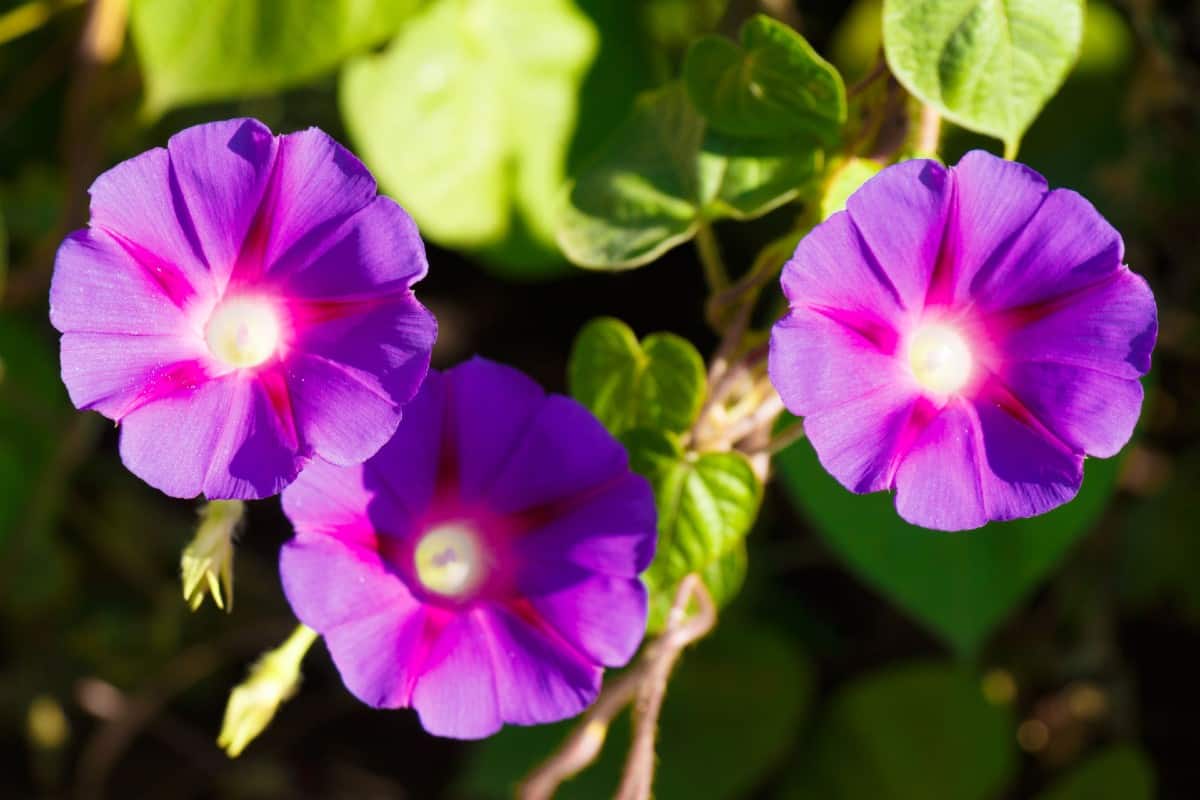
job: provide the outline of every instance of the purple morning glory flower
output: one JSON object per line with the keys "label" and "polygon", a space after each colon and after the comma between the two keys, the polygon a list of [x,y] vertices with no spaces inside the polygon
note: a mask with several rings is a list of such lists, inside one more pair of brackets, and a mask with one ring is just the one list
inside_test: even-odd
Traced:
{"label": "purple morning glory flower", "polygon": [[431,372],[390,442],[362,466],[339,467],[315,461],[283,495],[283,507],[298,532],[280,553],[284,593],[300,621],[322,634],[349,691],[374,707],[414,707],[431,734],[474,739],[492,734],[504,723],[527,725],[557,721],[579,713],[597,697],[603,668],[625,665],[645,634],[648,598],[638,576],[652,560],[656,536],[654,499],[647,481],[630,471],[625,450],[584,407],[567,397],[545,394],[537,384],[516,370],[477,358],[443,373]]}
{"label": "purple morning glory flower", "polygon": [[126,467],[152,485],[176,497],[259,498],[280,492],[314,454],[338,464],[359,463],[374,454],[390,437],[427,370],[436,330],[435,319],[415,300],[411,287],[428,271],[423,246],[412,219],[392,200],[377,195],[374,179],[354,156],[317,128],[277,137],[256,120],[238,119],[195,126],[172,136],[166,149],[156,148],[111,168],[92,184],[90,227],[70,234],[58,251],[50,297],[52,323],[61,333],[62,376],[75,406],[99,412],[121,424],[120,452]]}
{"label": "purple morning glory flower", "polygon": [[858,493],[895,489],[898,514],[913,524],[945,530],[973,529],[990,521],[1038,515],[1072,499],[1082,483],[1084,456],[1111,457],[1131,436],[1144,396],[1138,379],[1148,371],[1157,330],[1155,301],[1146,282],[1123,265],[1122,238],[1082,196],[1065,189],[1049,190],[1043,177],[1027,167],[974,150],[950,170],[933,161],[913,160],[885,169],[856,192],[841,211],[813,230],[799,245],[781,280],[791,310],[773,329],[769,364],[771,380],[790,411],[805,418],[805,430],[823,466],[847,488]]}

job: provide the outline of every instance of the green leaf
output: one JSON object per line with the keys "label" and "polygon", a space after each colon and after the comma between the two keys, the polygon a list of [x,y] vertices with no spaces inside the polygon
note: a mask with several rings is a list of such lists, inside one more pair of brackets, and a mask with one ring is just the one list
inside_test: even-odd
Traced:
{"label": "green leaf", "polygon": [[416,9],[422,0],[323,0],[317,4],[307,0],[137,0],[132,4],[130,24],[145,81],[147,110],[155,115],[179,105],[259,95],[300,84],[335,69],[344,59],[388,38]]}
{"label": "green leaf", "polygon": [[614,435],[639,427],[683,433],[695,422],[706,393],[706,373],[703,359],[689,341],[670,333],[652,334],[639,343],[631,329],[620,320],[605,317],[592,320],[581,330],[575,341],[568,366],[568,381],[571,394],[591,410]]}
{"label": "green leaf", "polygon": [[429,239],[444,246],[473,249],[504,247],[514,238],[525,240],[539,255],[529,263],[535,269],[561,260],[554,252],[554,221],[560,206],[567,152],[575,127],[579,89],[598,47],[596,29],[570,0],[440,0],[409,22],[384,53],[355,59],[345,67],[341,88],[342,112],[351,137],[385,189],[406,207]]}
{"label": "green leaf", "polygon": [[1014,157],[1023,135],[1047,101],[1055,94],[1078,56],[1083,33],[1084,0],[885,0],[883,23],[885,53],[890,68],[902,85],[924,103],[934,106],[945,117],[966,128],[1003,139],[1009,157]]}
{"label": "green leaf", "polygon": [[704,222],[722,218],[748,219],[763,214],[796,197],[819,169],[823,155],[817,144],[802,136],[776,140],[742,140],[708,131],[703,117],[696,112],[679,82],[640,96],[630,116],[582,170],[570,190],[567,205],[560,219],[557,236],[562,251],[577,265],[600,269],[626,269],[647,264],[668,250],[690,239]]}
{"label": "green leaf", "polygon": [[825,220],[844,208],[849,197],[868,180],[882,170],[882,165],[872,159],[856,158],[849,158],[833,171],[821,199],[821,219]]}
{"label": "green leaf", "polygon": [[977,531],[953,533],[931,531],[906,524],[896,513],[890,492],[856,496],[839,485],[820,465],[809,443],[801,442],[780,454],[777,462],[783,484],[794,502],[810,518],[824,542],[858,575],[945,640],[961,657],[973,656],[988,636],[1065,555],[1072,543],[1089,530],[1103,512],[1115,486],[1120,459],[1088,460],[1082,489],[1073,501],[1040,517],[990,524]]}
{"label": "green leaf", "polygon": [[764,489],[746,457],[737,452],[685,453],[672,435],[659,431],[636,428],[622,437],[630,453],[631,468],[648,479],[654,490],[658,515],[658,543],[655,559],[643,577],[651,598],[650,633],[661,630],[680,580],[691,572],[699,572],[718,605],[725,605],[739,588],[744,574],[744,554],[734,554],[741,546],[757,515]]}
{"label": "green leaf", "polygon": [[[732,800],[749,796],[768,774],[787,758],[797,729],[801,726],[813,693],[812,665],[788,638],[758,622],[725,624],[686,653],[672,677],[660,717],[654,791],[656,800]],[[494,800],[512,797],[515,784],[555,749],[578,720],[558,724],[523,728],[510,726],[475,747],[456,795]],[[613,724],[597,762],[561,788],[564,800],[606,800],[613,798],[629,746],[628,716],[624,715]]]}
{"label": "green leaf", "polygon": [[1155,795],[1155,777],[1151,762],[1142,750],[1131,746],[1121,745],[1111,747],[1089,759],[1053,784],[1049,789],[1038,795],[1038,800],[1151,800]]}
{"label": "green leaf", "polygon": [[926,800],[930,798],[953,798],[957,800],[985,800],[999,796],[1017,768],[1013,723],[1006,709],[990,705],[982,695],[977,677],[966,671],[939,664],[911,664],[871,674],[838,691],[815,729],[815,740],[806,745],[805,753],[780,796],[785,800],[849,800],[860,797],[875,800]]}
{"label": "green leaf", "polygon": [[828,144],[836,143],[846,116],[846,97],[841,78],[836,69],[818,55],[804,38],[785,24],[762,15],[754,15],[741,28],[741,47],[723,36],[711,35],[698,39],[689,48],[683,67],[683,77],[692,102],[713,128],[723,133],[746,138],[770,138],[811,135]]}

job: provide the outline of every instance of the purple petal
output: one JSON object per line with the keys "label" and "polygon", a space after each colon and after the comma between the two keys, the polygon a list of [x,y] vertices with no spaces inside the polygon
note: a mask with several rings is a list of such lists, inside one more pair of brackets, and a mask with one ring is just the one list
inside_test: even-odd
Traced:
{"label": "purple petal", "polygon": [[286,371],[293,412],[303,440],[321,457],[335,464],[350,465],[363,462],[377,452],[395,431],[402,414],[397,403],[380,391],[374,376],[336,362],[308,354],[298,354],[288,361]]}
{"label": "purple petal", "polygon": [[1085,198],[1070,190],[1056,189],[1047,195],[1039,209],[1009,245],[998,252],[982,267],[971,282],[970,290],[973,300],[986,310],[1006,309],[1047,302],[1101,281],[1121,268],[1123,245],[1120,235]]}
{"label": "purple petal", "polygon": [[208,379],[204,364],[208,353],[197,341],[175,335],[140,335],[68,332],[61,337],[62,379],[76,408],[94,410],[117,422],[140,406]]}
{"label": "purple petal", "polygon": [[297,479],[282,492],[282,503],[285,514],[298,532],[330,534],[346,543],[373,549],[377,548],[377,530],[398,536],[408,532],[412,516],[391,500],[389,495],[379,492],[364,465],[340,467],[316,457],[305,467]]}
{"label": "purple petal", "polygon": [[1143,399],[1143,388],[1136,379],[1125,379],[1091,369],[1054,364],[1020,363],[1011,366],[1005,373],[1005,384],[1034,417],[1076,451],[1103,458],[1111,457],[1121,450],[1131,437],[1140,413]]}
{"label": "purple petal", "polygon": [[305,459],[287,444],[287,431],[282,431],[269,399],[257,382],[235,374],[198,384],[142,406],[123,418],[120,447],[124,464],[149,484],[174,497],[192,497],[202,492],[209,498],[257,499],[275,494],[295,478]]}
{"label": "purple petal", "polygon": [[497,731],[502,725],[492,657],[487,644],[491,631],[487,613],[480,608],[456,616],[435,641],[412,695],[412,706],[418,711],[423,728],[435,735],[464,739],[483,738]]}
{"label": "purple petal", "polygon": [[363,702],[375,707],[398,707],[408,705],[412,687],[420,671],[427,615],[402,582],[374,553],[321,534],[309,535],[301,534],[283,546],[279,555],[283,590],[297,619],[322,634],[346,687]]}
{"label": "purple petal", "polygon": [[800,241],[791,260],[785,265],[781,280],[783,291],[791,306],[841,310],[871,317],[893,324],[902,316],[902,304],[895,288],[864,242],[848,213],[838,212],[816,227]]}
{"label": "purple petal", "polygon": [[1020,421],[996,402],[980,401],[973,406],[957,399],[946,406],[909,450],[896,473],[896,507],[901,516],[911,523],[940,530],[962,530],[978,528],[990,520],[1005,520],[1034,516],[1050,510],[1072,499],[1082,483],[1082,458],[1027,423]]}
{"label": "purple petal", "polygon": [[624,448],[585,407],[572,399],[557,394],[546,398],[536,416],[528,426],[487,492],[492,510],[502,513],[518,512],[565,501],[593,489],[599,489],[607,482],[622,479],[628,472],[628,457]]}
{"label": "purple petal", "polygon": [[526,430],[532,424],[546,400],[546,394],[537,383],[518,370],[477,357],[450,370],[445,373],[452,423],[454,451],[457,455],[456,472],[463,501],[478,499],[496,479],[497,474],[521,442]]}
{"label": "purple petal", "polygon": [[1009,359],[1017,361],[1044,362],[1091,369],[1128,379],[1136,379],[1149,371],[1150,359],[1157,333],[1157,316],[1155,300],[1146,281],[1126,268],[1122,268],[1100,283],[1064,298],[1061,303],[1042,308],[1029,320],[1018,317],[1015,321],[1016,327],[1005,340],[1004,349]]}
{"label": "purple petal", "polygon": [[68,236],[58,250],[50,292],[50,320],[60,332],[79,331],[144,335],[148,334],[195,335],[187,326],[187,319],[163,286],[108,234],[99,229],[77,231]]}
{"label": "purple petal", "polygon": [[578,714],[594,700],[599,691],[602,669],[588,662],[559,638],[502,608],[494,608],[485,616],[493,644],[493,658],[496,693],[501,717],[505,722],[527,725],[555,722]]}
{"label": "purple petal", "polygon": [[933,269],[938,260],[953,190],[947,170],[937,162],[925,160],[910,160],[887,168],[867,182],[848,199],[847,210],[878,264],[894,286],[905,308],[918,309],[923,307]]}
{"label": "purple petal", "polygon": [[196,235],[212,272],[223,286],[238,260],[244,242],[263,198],[276,156],[276,140],[266,126],[254,119],[233,119],[193,126],[173,135],[167,144],[173,172]]}
{"label": "purple petal", "polygon": [[545,574],[532,574],[534,585],[522,587],[531,595],[531,603],[540,615],[572,646],[598,663],[610,667],[624,666],[636,652],[645,633],[647,614],[647,596],[645,587],[639,579],[589,574],[581,570],[573,570],[560,567],[558,581],[565,584],[541,594],[537,585],[545,582]]}
{"label": "purple petal", "polygon": [[907,396],[915,393],[914,380],[893,352],[897,344],[890,329],[879,331],[862,326],[861,320],[846,315],[836,318],[804,308],[795,308],[772,328],[768,366],[771,382],[792,414],[804,416],[821,410],[838,407],[864,394],[888,387]]}
{"label": "purple petal", "polygon": [[331,230],[316,229],[312,237],[302,238],[276,266],[275,271],[284,276],[290,294],[307,297],[338,297],[408,288],[425,276],[428,268],[424,247],[415,224],[409,215],[390,198],[379,196]]}
{"label": "purple petal", "polygon": [[553,570],[564,562],[608,575],[620,577],[635,577],[648,567],[653,558],[656,541],[656,515],[652,490],[645,478],[629,473],[577,506],[565,510],[515,542],[516,557],[527,562],[536,562],[541,570]]}
{"label": "purple petal", "polygon": [[969,286],[980,269],[1012,242],[1040,207],[1048,192],[1048,185],[1042,176],[1025,165],[1000,158],[980,149],[965,155],[951,170],[954,179],[956,213],[952,214],[947,236],[948,253],[944,263],[948,266],[946,298],[961,302],[969,300]]}
{"label": "purple petal", "polygon": [[443,374],[431,371],[416,396],[404,409],[403,419],[395,434],[364,466],[364,486],[377,496],[386,496],[410,517],[418,517],[429,508],[436,487],[440,464],[443,457],[443,421],[445,417],[445,389],[447,382]]}
{"label": "purple petal", "polygon": [[268,272],[294,246],[302,242],[311,247],[349,217],[376,199],[376,183],[368,170],[353,154],[319,129],[311,128],[279,137],[275,170],[269,195],[260,214],[265,233],[262,244],[261,264]]}
{"label": "purple petal", "polygon": [[159,272],[175,277],[170,281],[172,293],[182,302],[195,293],[210,298],[215,291],[215,285],[172,170],[169,154],[165,148],[155,148],[115,166],[98,177],[90,188],[90,227],[102,229],[121,242],[150,274]]}

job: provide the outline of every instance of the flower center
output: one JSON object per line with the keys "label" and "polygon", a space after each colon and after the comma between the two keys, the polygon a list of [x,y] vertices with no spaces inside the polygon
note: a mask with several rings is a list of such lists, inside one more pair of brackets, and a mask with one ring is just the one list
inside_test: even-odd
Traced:
{"label": "flower center", "polygon": [[476,531],[466,524],[455,522],[433,528],[424,535],[417,545],[414,556],[417,577],[422,586],[430,592],[449,597],[461,597],[477,587],[483,578],[484,570],[483,555]]}
{"label": "flower center", "polygon": [[971,376],[973,359],[966,340],[954,327],[940,323],[932,323],[919,328],[908,345],[909,363],[913,374],[919,384],[929,392],[945,395],[957,392],[965,386]]}
{"label": "flower center", "polygon": [[242,368],[257,366],[271,357],[278,348],[281,337],[281,328],[277,314],[271,303],[262,299],[247,297],[236,297],[225,300],[216,307],[207,324],[205,332],[206,342],[211,354],[232,367]]}

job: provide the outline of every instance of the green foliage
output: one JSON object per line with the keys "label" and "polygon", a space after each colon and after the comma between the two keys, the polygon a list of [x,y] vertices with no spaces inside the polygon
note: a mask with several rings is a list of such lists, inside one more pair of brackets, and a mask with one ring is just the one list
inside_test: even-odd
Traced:
{"label": "green foliage", "polygon": [[[796,731],[802,723],[812,695],[813,671],[809,662],[790,640],[770,628],[749,622],[723,625],[684,656],[670,682],[660,720],[654,795],[659,800],[731,800],[748,796],[764,777],[786,758]],[[477,746],[458,788],[462,795],[490,800],[511,797],[516,783],[559,744],[577,720],[555,725],[525,728],[509,727]],[[606,800],[614,795],[629,745],[628,719],[624,715],[613,725],[598,761],[563,787],[559,795],[568,800]]]}
{"label": "green foliage", "polygon": [[631,329],[618,319],[604,317],[592,320],[579,332],[568,363],[568,381],[571,394],[590,409],[616,436],[634,427],[683,433],[695,422],[706,393],[706,372],[702,357],[687,340],[670,333],[652,334],[639,343]]}
{"label": "green foliage", "polygon": [[815,143],[803,137],[749,141],[708,131],[705,120],[692,106],[682,85],[674,83],[640,96],[631,115],[576,178],[558,227],[557,241],[570,260],[581,266],[600,269],[626,269],[649,263],[673,247],[690,239],[703,223],[720,218],[749,219],[761,215],[796,197],[817,171],[823,155]]}
{"label": "green foliage", "polygon": [[597,51],[597,30],[570,0],[440,0],[407,23],[385,52],[356,59],[345,67],[341,88],[341,107],[351,138],[384,187],[410,211],[426,238],[445,246],[471,249],[512,247],[511,257],[526,275],[560,262],[553,250],[554,221],[561,199],[567,153],[575,127],[580,86]]}
{"label": "green foliage", "polygon": [[735,136],[754,138],[769,138],[810,135],[827,144],[836,143],[846,116],[846,99],[842,81],[836,69],[818,55],[805,39],[785,24],[762,15],[755,15],[741,28],[741,47],[722,36],[711,35],[696,40],[689,49],[683,67],[684,81],[693,104],[715,130]]}
{"label": "green foliage", "polygon": [[1050,788],[1038,796],[1037,800],[1151,800],[1155,795],[1154,787],[1155,783],[1154,773],[1148,757],[1139,749],[1128,746],[1114,746],[1090,758],[1054,783]]}
{"label": "green foliage", "polygon": [[909,525],[896,514],[890,493],[859,496],[844,489],[821,467],[809,443],[801,442],[778,456],[779,475],[794,502],[811,519],[822,539],[856,574],[938,634],[961,656],[972,657],[988,636],[1064,556],[1074,541],[1087,532],[1103,512],[1115,487],[1119,459],[1087,460],[1086,477],[1077,499],[1043,516],[991,524],[977,531],[956,533],[936,532]]}
{"label": "green foliage", "polygon": [[841,163],[832,173],[821,199],[820,210],[822,220],[827,219],[835,213],[845,208],[847,200],[858,188],[882,169],[881,165],[874,160],[861,158],[850,158]]}
{"label": "green foliage", "polygon": [[920,100],[937,108],[945,117],[969,129],[1003,139],[1009,157],[1015,157],[1022,136],[1047,101],[1057,92],[1079,53],[1083,32],[1084,0],[884,0],[883,33],[886,58],[897,79]]}
{"label": "green foliage", "polygon": [[671,433],[635,428],[622,437],[630,453],[631,467],[652,482],[658,515],[658,546],[654,561],[643,576],[651,597],[650,633],[661,630],[680,580],[691,572],[700,572],[718,605],[727,603],[740,586],[744,571],[744,553],[738,553],[756,517],[764,488],[746,458],[738,452],[686,453]]}
{"label": "green foliage", "polygon": [[953,798],[957,800],[984,800],[998,796],[1016,769],[1013,723],[1007,710],[988,704],[973,673],[960,669],[935,663],[905,665],[872,674],[840,690],[821,718],[787,789],[782,795],[783,800],[926,800],[930,798]]}
{"label": "green foliage", "polygon": [[325,0],[315,3],[305,0],[135,0],[132,5],[130,23],[145,82],[147,110],[154,115],[180,105],[265,94],[300,84],[335,69],[346,58],[388,38],[416,9],[422,0]]}

